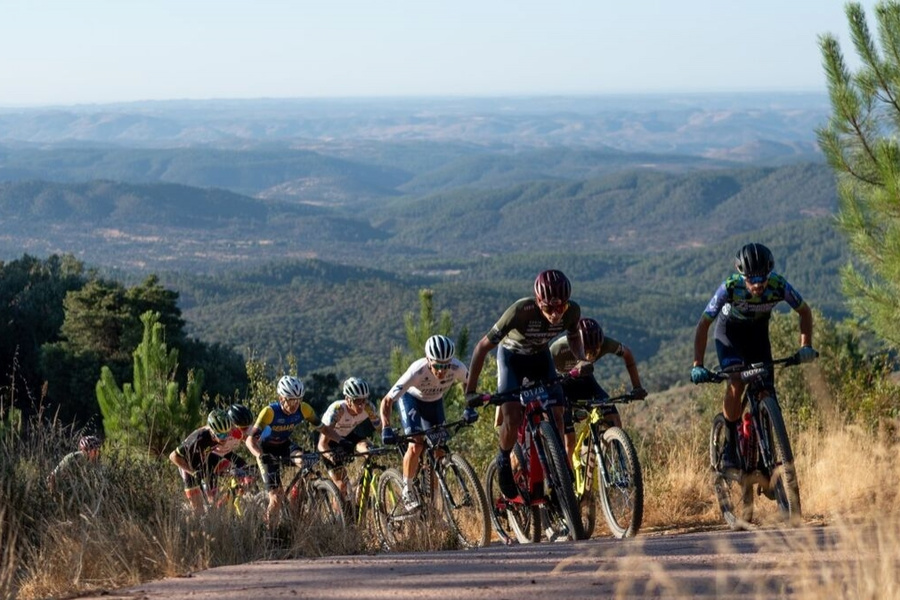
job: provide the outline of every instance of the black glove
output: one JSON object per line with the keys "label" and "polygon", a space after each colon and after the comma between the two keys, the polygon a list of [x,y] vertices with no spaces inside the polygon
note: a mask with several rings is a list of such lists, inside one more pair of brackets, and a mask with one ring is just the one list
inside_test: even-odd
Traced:
{"label": "black glove", "polygon": [[648,392],[642,387],[636,387],[632,389],[630,394],[632,398],[640,400],[645,398],[648,396]]}
{"label": "black glove", "polygon": [[484,405],[484,395],[478,392],[470,392],[465,394],[466,402],[467,407],[472,408],[476,408]]}

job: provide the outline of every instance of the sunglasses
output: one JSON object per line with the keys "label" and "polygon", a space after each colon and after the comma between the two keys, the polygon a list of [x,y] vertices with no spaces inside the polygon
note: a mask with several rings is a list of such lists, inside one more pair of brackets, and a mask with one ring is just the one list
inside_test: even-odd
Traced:
{"label": "sunglasses", "polygon": [[549,302],[540,302],[539,307],[546,312],[553,314],[559,314],[563,313],[567,310],[569,306],[569,302],[561,302],[558,300],[554,300]]}
{"label": "sunglasses", "polygon": [[353,404],[358,405],[364,405],[368,400],[369,398],[370,397],[366,396],[364,397],[350,398],[350,400]]}
{"label": "sunglasses", "polygon": [[769,276],[768,275],[750,276],[746,278],[749,283],[754,284],[759,284],[763,283],[767,281]]}
{"label": "sunglasses", "polygon": [[451,362],[440,362],[432,361],[431,366],[434,370],[441,371],[449,369],[451,366]]}
{"label": "sunglasses", "polygon": [[223,440],[227,438],[229,434],[229,432],[226,432],[222,433],[215,433],[215,437],[220,440]]}

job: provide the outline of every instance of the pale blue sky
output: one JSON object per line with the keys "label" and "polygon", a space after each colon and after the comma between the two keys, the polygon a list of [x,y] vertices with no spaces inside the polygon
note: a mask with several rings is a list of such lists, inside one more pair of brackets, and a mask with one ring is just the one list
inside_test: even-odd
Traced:
{"label": "pale blue sky", "polygon": [[[117,102],[150,99],[445,95],[475,96],[667,92],[825,90],[817,34],[836,33],[846,54],[852,55],[842,0],[456,0],[214,0],[4,0],[0,6],[0,106]],[[873,1],[862,2],[874,30]]]}

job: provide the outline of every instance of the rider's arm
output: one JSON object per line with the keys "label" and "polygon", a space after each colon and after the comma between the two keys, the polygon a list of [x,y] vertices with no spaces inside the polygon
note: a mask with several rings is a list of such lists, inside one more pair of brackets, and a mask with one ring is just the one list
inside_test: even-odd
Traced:
{"label": "rider's arm", "polygon": [[343,438],[332,426],[323,424],[319,424],[316,428],[320,433],[328,439],[335,442],[340,442]]}
{"label": "rider's arm", "polygon": [[392,410],[393,400],[389,394],[386,394],[382,399],[380,403],[380,407],[381,423],[383,427],[390,427],[390,419]]}
{"label": "rider's arm", "polygon": [[707,342],[709,328],[713,321],[704,313],[700,318],[696,327],[694,341],[694,351],[693,366],[703,366]]}
{"label": "rider's arm", "polygon": [[257,426],[255,425],[251,427],[245,443],[251,453],[254,457],[259,458],[263,453],[259,438],[259,434],[262,430]]}
{"label": "rider's arm", "polygon": [[492,342],[485,336],[477,343],[472,355],[469,368],[469,374],[465,391],[468,394],[476,391],[480,374],[483,368],[485,358],[488,353],[498,345]]}
{"label": "rider's arm", "polygon": [[177,449],[170,453],[169,458],[171,462],[172,462],[181,469],[189,474],[193,474],[194,470],[184,457],[179,454]]}
{"label": "rider's arm", "polygon": [[641,388],[643,387],[641,382],[639,373],[637,369],[636,362],[630,348],[623,345],[621,347],[621,356],[623,360],[631,381],[632,388]]}

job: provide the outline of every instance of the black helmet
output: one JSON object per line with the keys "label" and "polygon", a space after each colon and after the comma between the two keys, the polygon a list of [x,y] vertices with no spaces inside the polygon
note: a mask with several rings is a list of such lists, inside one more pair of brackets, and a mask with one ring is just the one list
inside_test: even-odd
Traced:
{"label": "black helmet", "polygon": [[604,334],[600,325],[595,319],[589,318],[581,318],[577,325],[578,329],[583,345],[585,355],[598,353],[604,341]]}
{"label": "black helmet", "polygon": [[249,408],[240,404],[233,404],[228,408],[227,413],[235,426],[242,428],[250,426],[253,422],[253,414]]}
{"label": "black helmet", "polygon": [[534,292],[536,300],[541,304],[552,305],[560,305],[565,304],[569,300],[571,292],[571,283],[564,273],[558,270],[547,270],[540,273],[537,277],[534,283]]}
{"label": "black helmet", "polygon": [[774,258],[772,252],[764,245],[757,243],[750,243],[743,246],[735,256],[735,267],[741,275],[748,277],[757,276],[766,276],[774,269]]}

